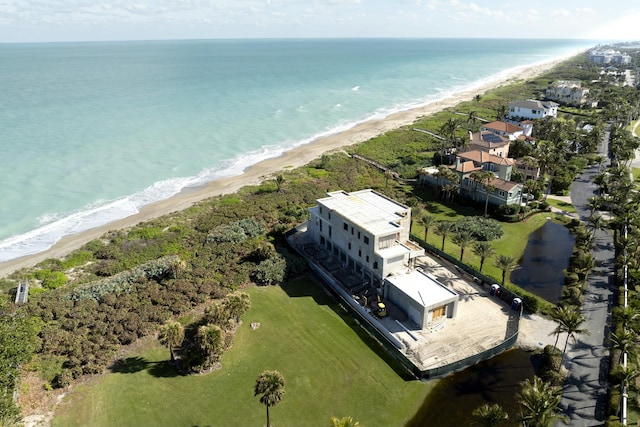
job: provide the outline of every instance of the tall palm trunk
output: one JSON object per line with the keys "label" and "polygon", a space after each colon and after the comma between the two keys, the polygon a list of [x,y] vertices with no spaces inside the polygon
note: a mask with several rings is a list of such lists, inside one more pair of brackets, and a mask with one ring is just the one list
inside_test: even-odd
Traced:
{"label": "tall palm trunk", "polygon": [[266,405],[266,409],[267,423],[267,427],[271,427],[270,422],[270,416],[269,409],[269,405]]}

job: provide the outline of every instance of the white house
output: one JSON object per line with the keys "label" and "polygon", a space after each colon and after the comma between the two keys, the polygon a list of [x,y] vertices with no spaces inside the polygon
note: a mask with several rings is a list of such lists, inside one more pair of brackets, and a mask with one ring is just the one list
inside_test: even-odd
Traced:
{"label": "white house", "polygon": [[455,318],[459,299],[457,294],[443,285],[433,276],[418,270],[414,270],[409,273],[389,276],[384,280],[383,291],[384,297],[392,302],[402,309],[412,322],[416,324],[420,329],[441,324],[447,318]]}
{"label": "white house", "polygon": [[352,267],[355,272],[359,272],[375,286],[379,286],[385,277],[406,270],[418,256],[424,255],[424,249],[410,240],[411,209],[370,189],[366,189],[349,193],[342,191],[328,192],[327,197],[317,200],[317,206],[310,208],[310,219],[307,226],[307,231],[314,241],[337,257],[344,267]]}
{"label": "white house", "polygon": [[522,101],[514,101],[509,103],[508,108],[508,117],[515,120],[526,119],[534,120],[546,117],[557,117],[557,110],[558,104],[552,101],[526,100]]}
{"label": "white house", "polygon": [[554,83],[546,89],[545,96],[549,99],[571,105],[574,105],[578,106],[586,103],[589,89],[583,88],[580,81],[566,81],[562,80]]}

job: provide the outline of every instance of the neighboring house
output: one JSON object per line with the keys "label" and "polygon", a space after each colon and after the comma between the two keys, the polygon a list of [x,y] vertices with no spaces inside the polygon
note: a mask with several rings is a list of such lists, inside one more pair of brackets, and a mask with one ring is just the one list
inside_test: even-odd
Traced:
{"label": "neighboring house", "polygon": [[603,64],[607,64],[611,63],[618,64],[631,64],[631,56],[625,53],[620,52],[612,49],[594,49],[589,52],[589,60],[594,63]]}
{"label": "neighboring house", "polygon": [[516,160],[516,170],[523,174],[525,180],[537,180],[540,175],[540,168],[535,158],[532,157],[527,160],[523,158]]}
{"label": "neighboring house", "polygon": [[493,192],[489,194],[489,203],[497,206],[519,204],[521,203],[522,193],[523,188],[521,184],[510,181],[512,172],[515,165],[515,160],[492,155],[478,150],[458,154],[456,162],[451,168],[460,176],[460,195],[470,198],[476,201],[486,201],[486,190],[484,186],[471,178],[472,173],[476,171],[489,171],[494,173],[495,177],[490,183],[494,188]]}
{"label": "neighboring house", "polygon": [[[523,187],[520,183],[510,182],[511,175],[516,165],[515,159],[501,157],[479,150],[472,150],[457,154],[455,162],[450,168],[460,176],[460,195],[479,201],[485,201],[486,193],[483,186],[470,177],[473,172],[489,171],[494,173],[495,177],[491,184],[496,188],[489,196],[489,203],[496,205],[509,205],[521,203]],[[438,168],[424,168],[419,170],[418,181],[422,184],[426,184],[437,187],[443,184],[437,176]]]}
{"label": "neighboring house", "polygon": [[310,219],[306,230],[314,241],[334,255],[344,267],[351,267],[353,271],[362,275],[364,281],[368,281],[378,288],[387,276],[405,271],[418,256],[424,255],[424,249],[410,240],[411,209],[370,189],[348,193],[343,191],[328,192],[328,197],[317,200],[317,206],[310,208]]}
{"label": "neighboring house", "polygon": [[453,168],[464,173],[470,173],[474,171],[470,166],[466,166],[466,170],[460,169],[471,162],[476,169],[474,170],[482,170],[494,172],[496,176],[504,180],[510,180],[512,171],[515,164],[515,160],[510,158],[505,158],[498,156],[479,150],[472,150],[458,154]]}
{"label": "neighboring house", "polygon": [[492,131],[485,130],[476,133],[469,132],[469,151],[478,150],[497,156],[505,158],[508,158],[510,139],[495,133]]}
{"label": "neighboring house", "polygon": [[549,99],[560,102],[565,104],[579,106],[585,104],[587,101],[587,96],[589,92],[589,89],[583,88],[580,81],[566,81],[562,80],[554,83],[546,89],[545,96]]}
{"label": "neighboring house", "polygon": [[524,135],[524,129],[518,125],[501,121],[496,121],[487,123],[480,126],[480,131],[488,131],[493,133],[507,138],[511,141],[516,140],[519,136]]}
{"label": "neighboring house", "polygon": [[506,118],[505,122],[519,127],[523,130],[522,134],[517,137],[522,140],[522,139],[527,140],[531,138],[533,132],[533,128],[534,122],[529,119],[522,120],[518,120]]}
{"label": "neighboring house", "polygon": [[518,122],[519,126],[522,127],[523,131],[523,135],[526,137],[530,137],[532,136],[533,126],[533,121],[532,121],[528,119]]}
{"label": "neighboring house", "polygon": [[435,278],[429,274],[418,270],[414,270],[406,274],[388,276],[385,280],[383,288],[384,297],[392,302],[402,309],[411,321],[423,329],[440,325],[448,318],[452,318],[456,315],[459,299],[457,294],[444,286]]}
{"label": "neighboring house", "polygon": [[557,110],[558,104],[552,101],[526,100],[522,101],[514,101],[509,103],[508,108],[508,117],[514,120],[520,120],[529,119],[533,120],[548,117],[557,117]]}

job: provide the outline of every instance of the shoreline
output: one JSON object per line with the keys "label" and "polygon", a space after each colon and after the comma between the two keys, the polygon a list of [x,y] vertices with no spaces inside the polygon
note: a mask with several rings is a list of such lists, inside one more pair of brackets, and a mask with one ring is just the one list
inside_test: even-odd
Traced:
{"label": "shoreline", "polygon": [[344,131],[318,138],[308,143],[286,151],[280,156],[266,159],[248,167],[239,175],[218,179],[197,187],[185,187],[177,194],[171,197],[145,206],[136,214],[75,234],[65,236],[47,250],[0,263],[0,277],[5,277],[20,269],[30,267],[48,258],[62,258],[74,250],[112,230],[128,228],[145,221],[185,209],[201,201],[221,195],[234,193],[248,185],[256,185],[285,169],[294,169],[305,165],[327,153],[368,140],[391,130],[414,123],[421,118],[470,100],[477,94],[483,94],[490,90],[516,81],[529,79],[544,73],[554,66],[571,56],[567,56],[519,68],[478,86],[455,93],[445,98],[411,109],[394,113],[382,118],[362,122]]}

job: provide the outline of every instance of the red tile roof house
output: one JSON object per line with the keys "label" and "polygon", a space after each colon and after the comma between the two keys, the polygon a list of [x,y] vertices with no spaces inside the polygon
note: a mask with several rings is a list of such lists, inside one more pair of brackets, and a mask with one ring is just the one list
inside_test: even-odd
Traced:
{"label": "red tile roof house", "polygon": [[508,138],[511,142],[519,137],[519,136],[524,135],[524,129],[517,125],[500,121],[496,121],[487,123],[480,126],[480,131],[488,131],[501,136]]}
{"label": "red tile roof house", "polygon": [[480,150],[473,150],[458,154],[455,164],[450,167],[460,176],[460,194],[475,201],[484,201],[486,197],[486,191],[484,186],[471,178],[471,174],[476,171],[489,171],[494,173],[495,177],[490,184],[494,187],[493,192],[489,194],[489,203],[497,206],[519,204],[521,203],[523,189],[522,184],[509,181],[516,163],[514,159],[500,157]]}
{"label": "red tile roof house", "polygon": [[469,147],[469,151],[476,150],[482,151],[493,155],[505,158],[508,158],[510,140],[506,137],[497,134],[491,131],[480,131],[482,132],[469,133],[470,142]]}

